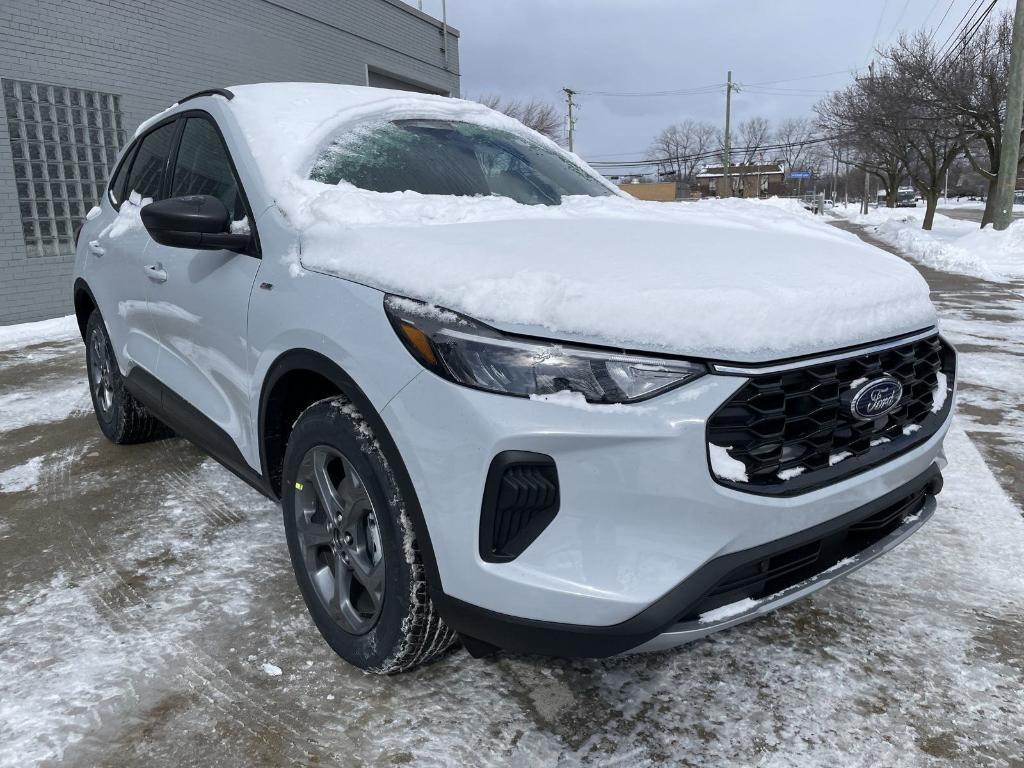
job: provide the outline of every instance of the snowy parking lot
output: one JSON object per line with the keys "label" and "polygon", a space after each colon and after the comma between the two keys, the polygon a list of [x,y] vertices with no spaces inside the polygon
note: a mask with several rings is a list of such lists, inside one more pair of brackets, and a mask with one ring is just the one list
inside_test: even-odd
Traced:
{"label": "snowy parking lot", "polygon": [[[843,581],[764,618],[671,652],[598,661],[574,661],[505,655],[478,661],[459,649],[427,667],[396,677],[367,676],[334,657],[308,618],[289,566],[279,509],[181,439],[120,448],[105,441],[96,426],[86,385],[83,347],[73,322],[59,321],[0,332],[0,766],[265,765],[830,765],[1024,765],[1024,558],[1024,285],[1005,253],[992,274],[957,268],[907,248],[935,269],[925,269],[947,335],[960,348],[959,414],[947,442],[946,484],[934,519],[900,548]],[[904,248],[901,238],[836,218],[841,227]]]}

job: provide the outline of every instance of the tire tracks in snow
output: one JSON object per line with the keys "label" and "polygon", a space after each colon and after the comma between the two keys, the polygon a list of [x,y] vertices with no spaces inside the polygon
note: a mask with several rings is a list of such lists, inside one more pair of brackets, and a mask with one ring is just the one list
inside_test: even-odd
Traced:
{"label": "tire tracks in snow", "polygon": [[[264,695],[186,636],[154,632],[146,622],[156,611],[152,602],[112,564],[112,556],[118,555],[96,542],[89,530],[64,515],[59,515],[67,549],[61,553],[68,572],[81,574],[81,587],[93,601],[111,631],[130,637],[142,637],[141,647],[122,648],[133,670],[151,670],[155,667],[171,671],[178,682],[246,736],[273,754],[290,753],[289,757],[304,762],[316,754],[321,763],[325,758],[340,762],[340,756],[313,740],[296,717],[286,712],[274,712],[259,703]],[[178,452],[165,445],[159,448],[160,459],[176,466],[168,466],[156,486],[167,484],[175,488],[174,496],[188,514],[200,513],[197,518],[214,528],[214,535],[228,535],[222,530],[246,523],[247,519],[224,500],[215,486],[197,484],[198,466],[186,471],[178,440]],[[53,456],[53,470],[44,472],[40,485],[44,502],[59,504],[77,498],[77,488],[73,468],[88,449],[69,445]],[[122,683],[125,694],[137,705],[143,700],[132,678],[126,677]],[[96,708],[91,711],[97,727],[102,727],[109,717]],[[202,533],[206,526],[191,527],[189,533]]]}

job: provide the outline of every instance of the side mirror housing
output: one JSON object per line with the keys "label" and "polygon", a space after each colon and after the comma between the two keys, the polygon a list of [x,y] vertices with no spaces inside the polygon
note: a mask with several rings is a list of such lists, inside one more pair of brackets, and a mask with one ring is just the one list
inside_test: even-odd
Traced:
{"label": "side mirror housing", "polygon": [[148,204],[140,212],[142,221],[151,237],[160,244],[172,247],[205,250],[228,250],[242,253],[250,247],[251,235],[230,232],[230,215],[225,205],[215,197],[207,195],[193,195],[166,199]]}

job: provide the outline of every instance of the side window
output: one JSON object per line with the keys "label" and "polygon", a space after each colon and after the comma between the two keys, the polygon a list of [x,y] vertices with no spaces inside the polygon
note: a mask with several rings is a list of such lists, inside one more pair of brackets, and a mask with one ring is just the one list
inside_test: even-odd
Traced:
{"label": "side window", "polygon": [[139,145],[128,176],[128,181],[123,196],[128,197],[132,192],[136,192],[143,198],[159,199],[167,160],[176,129],[176,122],[171,122],[153,131],[144,137]]}
{"label": "side window", "polygon": [[222,201],[235,221],[241,221],[245,216],[244,206],[226,149],[216,129],[209,120],[202,118],[188,118],[182,134],[172,178],[172,197],[200,194],[214,196]]}
{"label": "side window", "polygon": [[115,207],[119,206],[124,198],[124,187],[133,156],[137,148],[137,144],[134,144],[128,148],[109,185],[109,197],[111,202]]}

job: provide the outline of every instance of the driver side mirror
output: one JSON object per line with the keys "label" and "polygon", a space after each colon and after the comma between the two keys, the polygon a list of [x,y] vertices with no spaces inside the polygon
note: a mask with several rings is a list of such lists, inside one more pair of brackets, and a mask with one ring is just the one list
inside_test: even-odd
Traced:
{"label": "driver side mirror", "polygon": [[151,237],[160,244],[172,247],[207,250],[224,249],[242,253],[250,247],[251,234],[230,233],[231,218],[228,209],[218,198],[207,195],[191,195],[182,197],[171,198],[151,203],[142,208],[140,213],[142,221]]}

